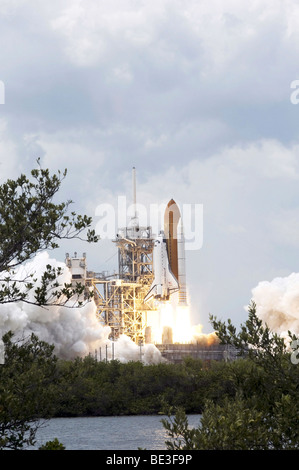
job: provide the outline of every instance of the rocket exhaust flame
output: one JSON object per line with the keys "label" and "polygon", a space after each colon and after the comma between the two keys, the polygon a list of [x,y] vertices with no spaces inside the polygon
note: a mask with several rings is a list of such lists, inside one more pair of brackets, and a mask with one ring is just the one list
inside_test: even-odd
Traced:
{"label": "rocket exhaust flame", "polygon": [[193,342],[202,346],[207,347],[215,344],[219,344],[221,342],[215,332],[207,333],[208,334],[202,333],[202,325],[192,326],[193,336]]}
{"label": "rocket exhaust flame", "polygon": [[192,329],[190,319],[190,312],[188,306],[181,306],[179,303],[176,309],[174,335],[174,342],[183,343],[190,342],[192,339]]}
{"label": "rocket exhaust flame", "polygon": [[181,306],[177,303],[165,302],[159,302],[159,308],[156,317],[151,321],[152,339],[155,344],[161,344],[166,342],[170,343],[189,344],[198,344],[204,347],[207,347],[219,343],[219,339],[214,331],[208,334],[202,333],[202,325],[191,325],[191,314],[189,306]]}
{"label": "rocket exhaust flame", "polygon": [[[15,333],[17,338],[30,335],[33,331],[42,340],[54,345],[57,356],[63,359],[72,359],[76,357],[83,357],[96,351],[104,357],[123,361],[140,360],[141,356],[141,348],[128,336],[122,334],[115,342],[109,339],[113,327],[107,321],[105,327],[99,322],[98,311],[98,306],[94,300],[81,308],[70,308],[57,305],[46,309],[28,304],[8,305],[0,305],[0,336],[11,329]],[[166,208],[164,215],[164,228],[155,241],[152,264],[153,268],[154,280],[145,298],[143,290],[141,302],[154,298],[159,304],[158,313],[154,309],[147,311],[147,328],[151,341],[144,345],[142,354],[144,363],[157,363],[161,361],[162,357],[158,349],[153,345],[152,340],[157,343],[166,342],[185,343],[204,340],[208,342],[213,340],[212,336],[194,334],[194,327],[191,327],[190,316],[190,311],[187,301],[185,262],[185,247],[184,232],[181,214],[178,206],[172,198]],[[142,233],[147,232],[148,253],[152,248],[151,227],[143,228],[144,232],[140,231],[136,200],[136,171],[134,166],[132,175],[133,189],[133,214],[129,224],[124,233],[115,237],[120,241],[124,240],[132,248],[138,247],[138,241],[146,240]],[[72,274],[78,279],[77,267],[72,266],[73,272],[68,269],[69,266],[50,259],[48,254],[45,252],[38,255],[30,262],[20,268],[35,272],[37,278],[42,275],[47,264],[63,267],[63,274],[59,280],[61,284],[72,282]],[[143,338],[142,321],[138,338]],[[147,268],[151,277],[151,268]],[[134,313],[136,298],[134,297]],[[134,277],[131,282],[136,282]]]}
{"label": "rocket exhaust flame", "polygon": [[[187,300],[185,260],[185,245],[183,224],[181,214],[178,206],[172,198],[167,205],[164,215],[164,229],[155,241],[153,262],[154,280],[148,293],[144,300],[146,301],[153,297],[159,301],[159,307],[158,316],[152,325],[153,338],[156,343],[161,343],[167,337],[170,342],[179,343],[189,343],[196,342],[202,344],[209,345],[218,341],[217,336],[213,333],[206,335],[198,332],[198,327],[192,327],[190,319],[190,311]],[[175,297],[177,301],[175,305],[171,302]],[[169,333],[166,335],[166,329]],[[169,332],[171,329],[171,336]]]}

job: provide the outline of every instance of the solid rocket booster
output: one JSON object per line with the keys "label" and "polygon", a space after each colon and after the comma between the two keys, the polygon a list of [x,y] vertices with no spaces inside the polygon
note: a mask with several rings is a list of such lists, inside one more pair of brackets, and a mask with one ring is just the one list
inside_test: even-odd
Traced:
{"label": "solid rocket booster", "polygon": [[180,287],[179,292],[179,301],[178,306],[187,306],[187,299],[186,282],[186,278],[185,255],[185,241],[184,237],[183,222],[181,218],[179,225],[178,251],[178,263],[179,279],[178,277]]}

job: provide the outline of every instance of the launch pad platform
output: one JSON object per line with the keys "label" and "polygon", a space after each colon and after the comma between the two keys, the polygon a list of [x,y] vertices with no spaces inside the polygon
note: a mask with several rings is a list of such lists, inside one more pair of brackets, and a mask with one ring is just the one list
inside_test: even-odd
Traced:
{"label": "launch pad platform", "polygon": [[181,363],[185,359],[189,357],[195,359],[199,359],[206,363],[206,362],[217,361],[231,361],[236,359],[237,355],[237,350],[231,346],[217,343],[213,344],[207,344],[205,345],[193,343],[188,343],[184,344],[158,344],[154,345],[159,349],[163,358],[172,363]]}

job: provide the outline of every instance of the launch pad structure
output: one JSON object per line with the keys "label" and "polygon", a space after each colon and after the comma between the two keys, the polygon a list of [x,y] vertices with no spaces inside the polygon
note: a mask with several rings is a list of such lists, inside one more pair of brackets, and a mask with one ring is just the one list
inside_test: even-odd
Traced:
{"label": "launch pad structure", "polygon": [[90,277],[91,283],[94,290],[94,298],[97,308],[97,316],[101,324],[111,327],[111,338],[115,341],[122,333],[129,337],[137,344],[147,342],[151,342],[149,331],[147,327],[147,313],[156,309],[153,301],[145,302],[144,299],[153,280],[153,253],[154,241],[152,234],[151,227],[140,227],[136,224],[119,230],[114,241],[118,249],[118,265],[119,271],[117,275],[103,277],[95,274]]}
{"label": "launch pad structure", "polygon": [[118,274],[97,273],[86,269],[86,254],[81,258],[76,258],[76,252],[74,258],[70,258],[67,252],[66,257],[66,263],[72,273],[72,283],[81,282],[85,284],[86,289],[92,289],[97,310],[96,315],[102,325],[109,326],[111,330],[110,338],[115,341],[122,333],[132,339],[136,344],[147,343],[151,342],[150,330],[147,326],[147,312],[157,310],[153,299],[145,303],[144,299],[153,281],[153,252],[154,242],[151,227],[145,227],[131,226],[119,230],[114,241],[118,249]]}
{"label": "launch pad structure", "polygon": [[136,208],[136,183],[135,168],[133,168],[133,193],[134,213],[127,227],[118,229],[116,237],[112,242],[116,244],[118,251],[118,273],[110,275],[106,273],[98,273],[86,270],[86,254],[81,258],[70,258],[67,252],[66,263],[72,273],[72,282],[81,282],[85,284],[86,289],[92,289],[97,310],[97,317],[102,325],[109,326],[111,330],[110,339],[117,340],[122,333],[129,337],[137,344],[151,343],[151,330],[148,326],[147,317],[148,312],[157,310],[154,299],[144,300],[154,279],[153,257],[154,243],[155,239],[150,226],[144,227],[139,226]]}
{"label": "launch pad structure", "polygon": [[[118,252],[118,272],[114,273],[87,271],[86,254],[81,257],[66,255],[66,265],[70,270],[74,287],[77,283],[84,284],[86,293],[91,290],[96,307],[96,313],[99,323],[110,328],[110,339],[115,342],[121,335],[125,335],[139,346],[152,343],[152,330],[149,319],[156,316],[159,306],[159,302],[168,301],[174,292],[178,292],[178,306],[187,306],[185,263],[185,252],[183,228],[179,209],[174,200],[169,201],[164,214],[164,231],[154,235],[150,226],[140,226],[136,210],[136,191],[135,168],[133,168],[133,193],[134,211],[130,221],[126,227],[118,229],[115,238],[112,242],[116,245]],[[203,348],[195,344],[173,344],[171,327],[164,327],[162,337],[162,344],[156,345],[163,356],[172,362],[180,361],[188,355],[206,360],[219,360],[234,356],[228,351],[221,345],[209,346]]]}
{"label": "launch pad structure", "polygon": [[[76,252],[72,258],[66,253],[66,264],[72,272],[72,282],[75,287],[77,282],[84,283],[86,291],[92,288],[97,309],[97,316],[102,326],[109,326],[111,330],[110,338],[113,342],[122,334],[128,336],[139,346],[152,342],[151,335],[151,329],[148,325],[147,316],[150,311],[157,311],[153,300],[144,303],[144,299],[154,278],[153,267],[153,249],[154,241],[150,230],[148,226],[146,229],[136,231],[127,228],[120,231],[119,236],[114,241],[118,246],[119,274],[110,276],[106,273],[97,273],[87,270],[86,254],[78,258]],[[235,360],[237,356],[236,349],[220,344],[205,345],[196,343],[178,344],[173,344],[171,331],[167,328],[163,331],[162,344],[155,344],[164,359],[173,363],[181,362],[187,357],[208,361]]]}
{"label": "launch pad structure", "polygon": [[[72,281],[74,285],[79,282],[85,285],[86,290],[92,290],[97,310],[96,314],[101,324],[111,327],[110,339],[117,340],[122,333],[132,339],[137,344],[152,343],[151,335],[152,331],[148,321],[149,314],[158,310],[158,301],[169,301],[171,295],[175,292],[179,292],[180,305],[186,305],[185,258],[184,237],[178,237],[177,228],[181,216],[178,207],[173,199],[169,203],[164,215],[164,229],[158,234],[153,235],[151,226],[140,226],[137,210],[136,197],[136,174],[135,167],[133,167],[132,178],[133,198],[133,212],[127,226],[123,228],[118,228],[114,241],[118,250],[118,274],[110,274],[87,271],[85,253],[82,258],[77,258],[77,253],[72,259],[67,252],[66,263],[72,274]],[[172,334],[164,336],[171,339]]]}

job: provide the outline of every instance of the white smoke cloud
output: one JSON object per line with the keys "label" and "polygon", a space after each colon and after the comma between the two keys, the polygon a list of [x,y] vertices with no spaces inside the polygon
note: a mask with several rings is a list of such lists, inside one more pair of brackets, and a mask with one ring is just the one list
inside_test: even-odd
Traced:
{"label": "white smoke cloud", "polygon": [[[91,301],[79,309],[58,305],[47,307],[40,307],[23,302],[0,305],[0,336],[11,329],[15,334],[16,338],[28,337],[33,333],[37,335],[39,339],[55,345],[55,354],[59,357],[65,359],[71,359],[78,356],[83,357],[89,354],[97,354],[101,351],[102,359],[108,358],[118,359],[123,362],[142,359],[145,363],[159,362],[161,358],[160,352],[152,345],[146,345],[142,347],[142,356],[140,356],[140,348],[129,338],[124,335],[114,344],[114,353],[112,357],[112,343],[109,339],[110,327],[100,324],[96,316],[96,304]],[[63,267],[63,272],[59,278],[60,283],[70,282],[71,274],[65,264],[50,258],[48,252],[42,252],[32,260],[21,266],[16,275],[18,279],[33,272],[38,279],[46,269],[46,265],[49,264],[54,267]]]}
{"label": "white smoke cloud", "polygon": [[141,347],[135,344],[130,338],[125,335],[121,335],[120,337],[114,345],[114,357],[118,359],[122,362],[127,362],[131,360],[137,361],[142,360],[146,364],[161,362],[162,360],[161,354],[154,344],[147,344]]}
{"label": "white smoke cloud", "polygon": [[295,334],[299,334],[299,273],[293,273],[284,278],[280,277],[274,279],[270,282],[266,281],[260,282],[252,291],[253,296],[252,299],[256,304],[258,317],[266,323],[270,329],[283,336],[287,335],[288,330]]}

